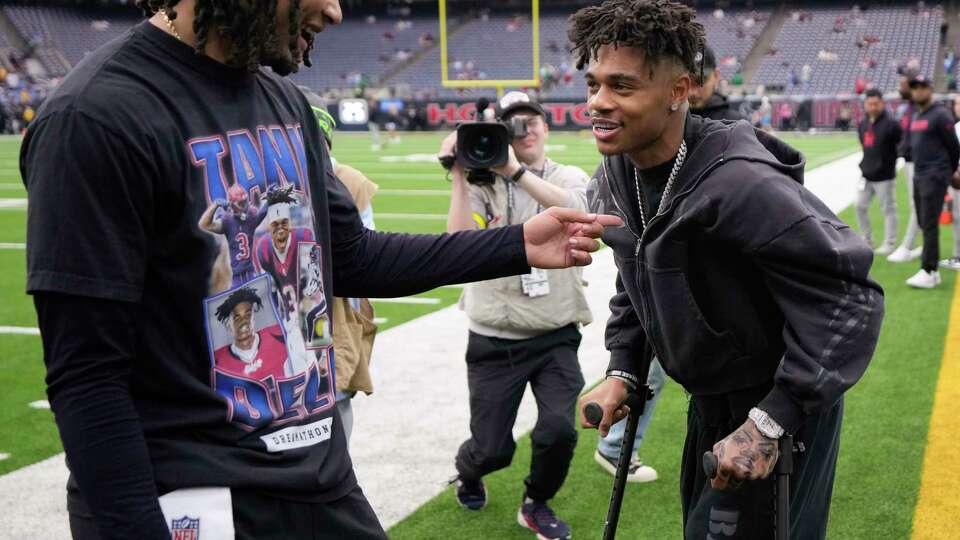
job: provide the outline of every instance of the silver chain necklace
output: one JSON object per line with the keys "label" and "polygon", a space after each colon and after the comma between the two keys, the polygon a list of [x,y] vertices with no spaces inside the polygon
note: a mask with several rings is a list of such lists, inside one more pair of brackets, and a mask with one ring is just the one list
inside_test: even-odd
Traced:
{"label": "silver chain necklace", "polygon": [[[662,212],[666,200],[672,188],[681,167],[685,159],[687,148],[686,142],[682,141],[679,149],[672,169],[659,202],[658,208],[656,214],[650,219],[654,218]],[[641,220],[644,230],[647,228],[647,220],[644,209],[645,196],[643,195],[639,185],[639,173],[635,167],[635,185],[637,193],[638,206],[640,210]]]}

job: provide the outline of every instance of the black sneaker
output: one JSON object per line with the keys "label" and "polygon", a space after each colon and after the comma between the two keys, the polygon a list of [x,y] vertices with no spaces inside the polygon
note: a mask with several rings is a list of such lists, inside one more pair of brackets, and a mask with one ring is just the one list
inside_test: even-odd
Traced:
{"label": "black sneaker", "polygon": [[571,538],[571,530],[567,524],[556,516],[555,512],[544,502],[538,501],[522,502],[517,516],[518,524],[536,533],[538,540],[566,540]]}
{"label": "black sneaker", "polygon": [[457,476],[449,482],[456,485],[455,493],[457,501],[460,506],[474,511],[479,510],[486,506],[487,502],[487,494],[485,486],[481,480],[470,480]]}

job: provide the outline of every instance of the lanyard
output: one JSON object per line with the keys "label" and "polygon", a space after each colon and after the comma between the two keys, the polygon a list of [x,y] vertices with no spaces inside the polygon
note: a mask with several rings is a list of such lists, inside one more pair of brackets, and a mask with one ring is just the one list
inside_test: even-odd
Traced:
{"label": "lanyard", "polygon": [[[508,180],[506,181],[507,189],[507,226],[512,225],[512,219],[515,199],[514,190],[514,182]],[[546,171],[546,165],[540,171],[528,170],[542,179]],[[541,213],[544,209],[542,204],[538,203],[536,213],[537,214]]]}

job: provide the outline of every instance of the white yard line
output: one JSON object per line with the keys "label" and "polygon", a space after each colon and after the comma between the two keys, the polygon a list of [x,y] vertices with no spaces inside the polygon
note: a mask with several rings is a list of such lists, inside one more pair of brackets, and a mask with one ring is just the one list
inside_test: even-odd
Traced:
{"label": "white yard line", "polygon": [[40,332],[38,328],[30,327],[2,326],[0,326],[0,334],[6,334],[29,335],[39,336]]}
{"label": "white yard line", "polygon": [[46,400],[38,400],[28,404],[29,407],[36,409],[45,409],[49,410],[51,408],[50,403]]}
{"label": "white yard line", "polygon": [[441,299],[433,298],[404,297],[402,298],[371,298],[370,301],[375,304],[384,303],[400,304],[423,305],[436,305],[441,303]]}
{"label": "white yard line", "polygon": [[[452,461],[461,442],[469,436],[469,414],[464,357],[467,338],[467,317],[454,305],[378,334],[371,368],[376,392],[370,396],[360,395],[354,399],[355,424],[350,449],[358,480],[385,527],[395,524],[443,490],[447,481],[455,472]],[[67,474],[62,454],[0,477],[0,508],[16,508],[5,515],[0,539],[41,538],[69,538],[64,490]],[[615,270],[610,249],[596,254],[594,264],[584,269],[584,279],[591,284],[585,290],[596,322],[584,328],[579,360],[588,386],[600,379],[609,357],[603,346],[604,323],[609,315],[607,304],[613,292]],[[853,155],[807,173],[807,186],[836,213],[853,203],[856,191],[859,155]],[[528,392],[521,406],[513,432],[518,437],[532,428],[536,417],[535,405]],[[504,497],[519,496],[523,485],[519,485],[516,493],[493,494]]]}
{"label": "white yard line", "polygon": [[448,217],[447,214],[423,214],[401,213],[385,213],[375,212],[375,219],[382,220],[410,220],[417,221],[421,220],[426,221],[446,221]]}
{"label": "white yard line", "polygon": [[0,242],[0,249],[19,250],[23,250],[27,247],[25,243],[4,243]]}
{"label": "white yard line", "polygon": [[0,199],[0,210],[19,210],[27,208],[27,198],[11,198],[9,199]]}
{"label": "white yard line", "polygon": [[450,190],[419,190],[413,189],[409,190],[399,189],[380,189],[375,193],[379,196],[414,196],[418,197],[423,196],[442,196],[446,197],[450,196],[451,192]]}

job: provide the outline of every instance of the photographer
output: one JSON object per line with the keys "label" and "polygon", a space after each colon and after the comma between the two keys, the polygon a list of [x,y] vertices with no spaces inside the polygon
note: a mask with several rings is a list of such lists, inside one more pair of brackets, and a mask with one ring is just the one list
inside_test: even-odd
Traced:
{"label": "photographer", "polygon": [[[581,271],[531,269],[531,274],[468,284],[460,301],[471,322],[466,356],[471,414],[471,438],[462,444],[456,458],[458,504],[474,511],[486,505],[487,496],[482,477],[509,465],[516,447],[511,432],[527,382],[532,386],[540,413],[532,434],[532,462],[517,522],[539,534],[541,538],[569,538],[570,529],[546,504],[560,489],[569,469],[577,438],[574,420],[575,403],[584,383],[576,354],[581,338],[578,327],[593,320],[583,292]],[[491,183],[479,180],[458,164],[451,169],[452,193],[447,232],[499,227],[525,222],[551,205],[585,209],[588,175],[579,168],[561,165],[545,157],[544,147],[549,132],[543,109],[522,92],[510,92],[498,102],[499,121],[526,126],[526,136],[513,139],[506,165],[491,170],[496,174]],[[443,143],[439,156],[453,155],[457,137],[454,132]]]}

